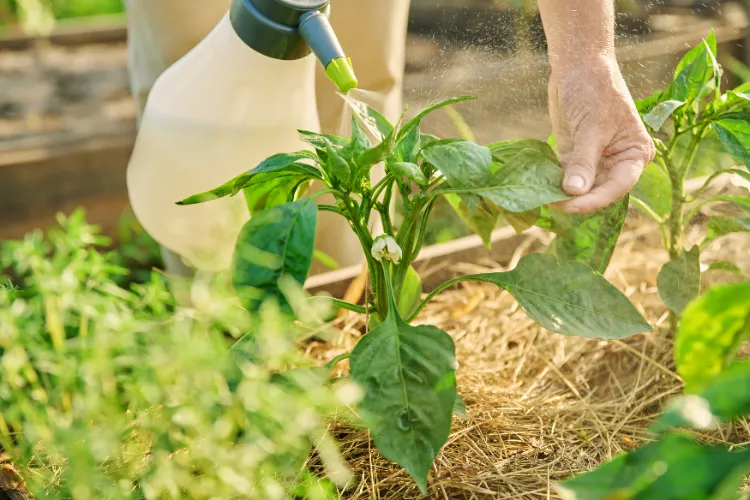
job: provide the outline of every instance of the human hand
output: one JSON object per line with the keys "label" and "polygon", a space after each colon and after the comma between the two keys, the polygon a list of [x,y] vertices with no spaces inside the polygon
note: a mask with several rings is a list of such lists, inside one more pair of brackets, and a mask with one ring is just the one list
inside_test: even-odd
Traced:
{"label": "human hand", "polygon": [[619,200],[634,187],[646,165],[654,159],[655,147],[642,122],[616,62],[613,57],[601,56],[585,61],[578,61],[573,65],[553,68],[549,84],[549,96],[550,114],[564,171],[563,190],[576,198],[555,205],[565,212],[585,214],[601,209]]}

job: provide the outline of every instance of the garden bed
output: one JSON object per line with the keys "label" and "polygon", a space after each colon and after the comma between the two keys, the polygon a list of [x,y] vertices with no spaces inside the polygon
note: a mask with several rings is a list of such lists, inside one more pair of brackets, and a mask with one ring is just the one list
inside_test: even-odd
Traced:
{"label": "garden bed", "polygon": [[[656,275],[668,256],[661,248],[657,227],[637,217],[629,221],[606,277],[623,291],[656,328],[655,332],[622,341],[603,341],[557,335],[544,330],[525,316],[510,296],[485,285],[464,285],[461,289],[444,293],[421,315],[423,324],[433,324],[450,333],[457,343],[458,389],[467,404],[467,420],[455,418],[452,435],[432,467],[429,499],[537,499],[558,498],[551,484],[592,468],[618,454],[635,448],[649,439],[648,426],[659,413],[665,400],[681,392],[682,382],[674,370],[672,343],[663,329],[667,314],[656,289]],[[356,478],[347,491],[346,498],[414,499],[423,498],[405,471],[378,455],[366,433],[344,425],[334,425],[332,431],[341,442],[342,452],[354,469]],[[310,344],[310,353],[323,362],[350,350],[360,336],[362,326],[352,314],[337,321],[344,334],[332,344]],[[452,264],[453,271],[463,273],[511,269],[524,252],[542,247],[549,241],[546,233],[536,232],[526,235],[518,253],[508,262],[481,260],[474,264]],[[710,246],[703,254],[708,260],[731,257],[746,252],[750,235],[728,237]],[[750,425],[744,420],[715,433],[701,435],[705,441],[727,443],[750,442]],[[732,277],[714,273],[703,284]],[[746,260],[739,265],[750,273],[750,262]],[[696,226],[693,237],[702,231]]]}

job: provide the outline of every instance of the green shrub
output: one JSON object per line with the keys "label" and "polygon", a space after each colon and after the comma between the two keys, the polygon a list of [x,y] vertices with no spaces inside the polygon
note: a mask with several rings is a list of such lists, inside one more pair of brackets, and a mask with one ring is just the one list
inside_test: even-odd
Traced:
{"label": "green shrub", "polygon": [[[291,487],[307,498],[330,498],[330,485],[314,478],[303,468],[313,444],[335,480],[346,480],[347,473],[325,428],[324,417],[337,408],[337,394],[357,395],[346,386],[331,392],[314,370],[298,369],[281,381],[275,373],[301,362],[294,345],[298,334],[288,319],[270,302],[256,314],[248,314],[219,280],[197,280],[187,288],[193,307],[178,306],[164,279],[155,273],[149,282],[126,289],[114,285],[113,279],[127,272],[95,247],[107,243],[80,213],[60,219],[61,227],[44,236],[37,231],[23,241],[4,246],[1,263],[9,265],[22,286],[0,286],[0,442],[21,472],[31,493],[36,497],[90,499],[170,498],[263,499],[285,498]],[[247,331],[253,331],[253,358],[237,356],[227,347]]]}

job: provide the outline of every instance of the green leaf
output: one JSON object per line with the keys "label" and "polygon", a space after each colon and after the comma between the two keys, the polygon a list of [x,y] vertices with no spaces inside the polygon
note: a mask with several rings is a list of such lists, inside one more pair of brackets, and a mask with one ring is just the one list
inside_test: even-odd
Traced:
{"label": "green leaf", "polygon": [[582,474],[555,487],[563,500],[645,500],[726,499],[715,495],[729,489],[736,493],[742,483],[743,473],[750,469],[750,450],[729,451],[724,447],[711,447],[698,444],[685,435],[673,434],[625,455],[620,456],[590,472]]}
{"label": "green leaf", "polygon": [[467,409],[466,404],[464,400],[461,396],[457,394],[453,410],[453,414],[463,420],[467,420]]}
{"label": "green leaf", "polygon": [[666,305],[675,313],[680,314],[690,301],[700,294],[700,251],[698,246],[694,246],[691,250],[682,252],[678,257],[668,262],[664,265],[657,278],[657,284],[660,296]]}
{"label": "green leaf", "polygon": [[457,395],[455,380],[455,347],[449,334],[433,326],[409,326],[396,314],[391,314],[385,321],[363,337],[354,349],[350,362],[352,378],[365,390],[365,396],[358,408],[371,431],[376,446],[385,457],[401,465],[414,478],[423,494],[427,493],[427,476],[432,463],[448,438],[452,421],[452,414]]}
{"label": "green leaf", "polygon": [[393,159],[399,162],[404,162],[417,163],[420,150],[422,146],[422,135],[418,127],[414,127],[407,135],[400,139],[394,152]]}
{"label": "green leaf", "polygon": [[[476,234],[481,237],[486,247],[490,249],[491,243],[491,236],[498,223],[499,215],[489,208],[487,204],[482,202],[478,196],[474,204],[477,206],[473,212],[459,194],[447,193],[443,196],[456,213],[467,226]],[[464,195],[464,197],[470,197],[476,195]]]}
{"label": "green leaf", "polygon": [[284,153],[274,155],[266,159],[253,169],[242,174],[222,185],[209,191],[191,196],[177,203],[179,205],[189,205],[202,203],[229,196],[234,196],[250,185],[257,176],[264,174],[271,174],[275,177],[282,174],[305,178],[313,178],[323,180],[317,167],[297,162],[306,159],[317,159],[314,153],[307,151],[288,154]]}
{"label": "green leaf", "polygon": [[347,99],[347,104],[353,111],[355,116],[359,118],[367,130],[375,137],[377,141],[381,142],[394,133],[394,127],[383,115],[371,107],[360,101],[352,99]]}
{"label": "green leaf", "polygon": [[328,268],[334,270],[340,269],[341,267],[335,259],[326,253],[318,249],[316,249],[313,254],[313,258]]}
{"label": "green leaf", "polygon": [[667,95],[671,92],[671,88],[666,91],[659,90],[650,96],[644,99],[636,101],[636,105],[637,109],[642,116],[648,113],[663,100],[665,95]]}
{"label": "green leaf", "polygon": [[737,362],[723,371],[702,390],[700,395],[686,395],[675,397],[668,402],[664,412],[650,429],[654,432],[659,433],[675,427],[688,427],[701,430],[713,428],[718,422],[728,423],[734,420],[750,414],[750,363],[744,362]]}
{"label": "green leaf", "polygon": [[668,100],[658,104],[642,118],[644,122],[655,131],[659,131],[663,125],[672,115],[676,110],[685,104],[685,101],[672,100]]}
{"label": "green leaf", "polygon": [[701,98],[707,94],[716,75],[717,68],[715,60],[716,48],[716,39],[713,30],[708,38],[688,52],[677,66],[671,90],[671,99],[688,103]]}
{"label": "green leaf", "polygon": [[538,207],[529,211],[515,213],[507,211],[503,211],[503,217],[513,228],[519,234],[536,225],[538,222],[542,212],[541,208]]}
{"label": "green leaf", "polygon": [[410,266],[407,270],[402,285],[395,290],[397,297],[398,308],[400,313],[403,317],[409,317],[415,312],[421,301],[423,290],[422,283],[419,275],[415,269]]}
{"label": "green leaf", "polygon": [[301,140],[319,151],[326,151],[328,143],[332,144],[337,151],[343,148],[349,144],[349,139],[333,135],[314,132],[303,130],[298,130],[299,139]]}
{"label": "green leaf", "polygon": [[654,163],[650,163],[644,170],[638,182],[631,193],[633,197],[637,198],[648,206],[659,216],[664,217],[670,213],[672,207],[671,186],[671,182],[668,175],[659,166]]}
{"label": "green leaf", "polygon": [[339,155],[331,143],[326,140],[326,149],[327,157],[325,167],[330,177],[335,181],[340,183],[346,187],[350,187],[351,177],[351,170],[347,161]]}
{"label": "green leaf", "polygon": [[540,153],[557,165],[559,161],[553,148],[547,142],[531,139],[523,139],[521,140],[516,140],[497,142],[486,145],[492,153],[494,160],[500,163],[506,163],[510,161],[525,149],[531,149]]}
{"label": "green leaf", "polygon": [[741,161],[750,168],[750,111],[726,114],[713,121],[715,131],[729,153]]}
{"label": "green leaf", "polygon": [[529,254],[521,259],[517,267],[510,272],[469,275],[465,279],[492,283],[510,292],[530,317],[545,328],[557,333],[603,339],[620,339],[651,330],[650,326],[625,296],[598,273],[578,261],[560,266],[554,256],[546,254]]}
{"label": "green leaf", "polygon": [[245,224],[240,233],[235,250],[232,267],[232,282],[246,308],[255,311],[265,298],[275,298],[284,304],[284,299],[278,288],[278,280],[283,275],[289,275],[301,285],[305,282],[312,262],[317,220],[317,205],[307,197],[296,202],[279,205],[259,213]]}
{"label": "green leaf", "polygon": [[243,190],[243,192],[250,215],[253,216],[262,211],[277,205],[287,203],[294,195],[301,183],[305,181],[306,177],[278,174],[280,175],[260,175],[253,178]]}
{"label": "green leaf", "polygon": [[563,169],[540,152],[527,148],[517,155],[487,181],[486,186],[465,190],[484,197],[501,208],[515,213],[528,211],[544,205],[569,199],[571,198],[562,190]]}
{"label": "green leaf", "polygon": [[729,261],[723,261],[718,261],[712,262],[704,272],[704,273],[712,271],[720,271],[732,273],[739,276],[744,276],[744,273],[741,268],[734,263]]}
{"label": "green leaf", "polygon": [[435,167],[444,175],[451,187],[456,188],[472,188],[485,185],[490,176],[490,168],[492,161],[492,154],[488,148],[466,141],[457,141],[447,144],[434,143],[423,149],[421,153],[425,160]]}
{"label": "green leaf", "polygon": [[542,211],[542,215],[537,225],[556,234],[558,238],[554,239],[554,253],[562,263],[577,261],[583,262],[596,271],[603,274],[607,268],[615,249],[628,211],[629,197],[628,196],[600,211],[584,215],[568,214],[554,208],[544,207]]}
{"label": "green leaf", "polygon": [[410,162],[388,162],[386,165],[388,169],[396,175],[405,177],[419,185],[424,186],[428,184],[428,180],[418,165]]}
{"label": "green leaf", "polygon": [[400,142],[413,128],[418,127],[422,119],[429,114],[441,108],[452,104],[475,99],[475,97],[469,96],[459,96],[436,103],[425,108],[414,117],[407,122],[399,131],[397,137],[397,142]]}
{"label": "green leaf", "polygon": [[358,165],[363,166],[367,166],[376,164],[384,160],[393,154],[395,147],[395,132],[394,132],[377,145],[363,152],[358,157],[354,158]]}
{"label": "green leaf", "polygon": [[338,152],[342,157],[349,161],[354,161],[366,151],[372,148],[373,146],[372,142],[355,117],[352,117],[352,137],[348,144]]}
{"label": "green leaf", "polygon": [[685,382],[687,391],[693,393],[701,391],[705,385],[722,372],[734,357],[740,344],[750,336],[750,282],[746,281],[738,283],[714,286],[700,297],[688,305],[684,312],[675,341],[675,357],[677,364],[677,370]]}
{"label": "green leaf", "polygon": [[709,218],[706,237],[700,245],[703,246],[716,239],[732,233],[750,232],[750,218],[717,216]]}

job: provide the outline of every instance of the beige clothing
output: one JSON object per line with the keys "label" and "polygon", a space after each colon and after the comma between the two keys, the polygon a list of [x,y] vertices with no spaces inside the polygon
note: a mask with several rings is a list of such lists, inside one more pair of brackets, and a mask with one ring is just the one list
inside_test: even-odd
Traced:
{"label": "beige clothing", "polygon": [[[402,112],[401,90],[405,55],[405,41],[408,17],[409,0],[331,0],[331,22],[347,56],[351,57],[361,88],[383,96],[380,103],[368,103],[379,109],[394,123]],[[205,37],[227,11],[230,0],[125,0],[129,21],[129,59],[132,91],[140,112],[144,107],[148,93],[161,72],[187,52]],[[354,265],[362,260],[361,246],[344,219],[334,213],[320,213],[318,233],[318,247],[343,266]],[[338,134],[342,125],[341,120],[344,103],[331,82],[325,77],[323,69],[319,64],[316,85],[318,108],[323,132]]]}

